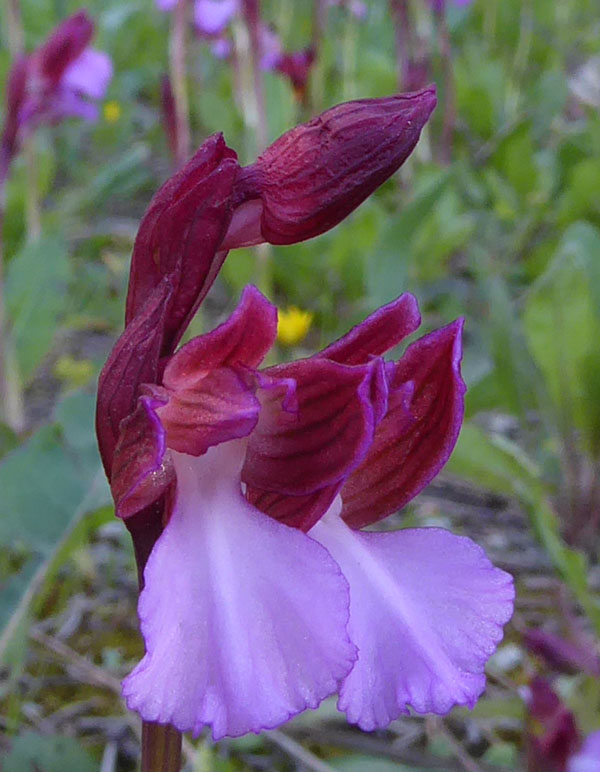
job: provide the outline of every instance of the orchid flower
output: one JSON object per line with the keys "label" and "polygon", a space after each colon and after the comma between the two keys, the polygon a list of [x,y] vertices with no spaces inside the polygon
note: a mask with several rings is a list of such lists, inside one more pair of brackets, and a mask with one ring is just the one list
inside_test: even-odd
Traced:
{"label": "orchid flower", "polygon": [[374,533],[359,530],[399,509],[430,481],[449,457],[462,421],[464,387],[460,375],[460,320],[413,343],[398,362],[385,362],[381,356],[417,329],[420,321],[415,299],[407,294],[376,312],[348,334],[313,357],[261,370],[259,366],[277,337],[277,309],[253,287],[247,287],[234,314],[219,327],[175,350],[179,339],[215,277],[229,248],[262,242],[295,243],[333,227],[397,169],[411,151],[436,101],[433,89],[418,93],[342,104],[286,134],[243,170],[221,136],[210,137],[189,163],[159,190],[146,213],[134,246],[124,332],[100,375],[96,429],[118,514],[132,533],[142,587],[138,608],[147,654],[123,683],[126,702],[148,722],[166,723],[196,734],[209,725],[215,739],[273,727],[337,692],[350,721],[366,729],[382,727],[407,710],[446,712],[453,704],[473,704],[485,686],[484,667],[512,611],[513,583],[474,543],[437,528]]}
{"label": "orchid flower", "polygon": [[79,11],[58,25],[43,45],[31,54],[20,58],[16,61],[9,76],[7,89],[5,123],[0,146],[0,169],[6,169],[17,152],[22,141],[34,128],[43,123],[55,123],[72,115],[92,122],[98,118],[98,110],[94,102],[103,98],[112,77],[112,64],[109,56],[88,46],[95,30],[93,24],[85,11]]}
{"label": "orchid flower", "polygon": [[492,565],[475,543],[438,528],[375,533],[357,530],[396,511],[434,476],[453,448],[462,418],[464,388],[459,373],[460,321],[412,343],[398,363],[384,363],[379,355],[415,330],[419,320],[415,299],[407,294],[379,311],[319,355],[262,371],[255,369],[276,338],[276,309],[251,286],[231,318],[217,329],[186,344],[167,363],[160,386],[144,385],[135,412],[123,422],[113,464],[112,485],[118,514],[126,518],[169,489],[172,502],[166,525],[147,562],[139,608],[147,655],[123,684],[128,705],[147,719],[197,733],[210,724],[215,739],[273,727],[339,690],[339,708],[363,729],[383,728],[411,706],[419,712],[445,713],[455,704],[473,705],[485,686],[484,665],[502,636],[502,626],[512,614],[512,578]]}

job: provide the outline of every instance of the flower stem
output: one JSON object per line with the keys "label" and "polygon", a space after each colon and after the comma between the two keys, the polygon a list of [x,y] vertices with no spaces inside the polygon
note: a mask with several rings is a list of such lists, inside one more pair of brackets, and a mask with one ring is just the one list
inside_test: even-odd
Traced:
{"label": "flower stem", "polygon": [[182,760],[181,758],[182,734],[172,726],[159,724],[152,722],[143,722],[142,729],[142,755],[141,772],[180,772]]}
{"label": "flower stem", "polygon": [[390,5],[391,14],[394,25],[394,35],[397,65],[398,90],[401,91],[406,88],[409,81],[409,76],[411,53],[410,48],[412,36],[411,21],[407,0],[391,0]]}
{"label": "flower stem", "polygon": [[[268,142],[268,126],[263,73],[261,67],[262,50],[261,33],[260,4],[258,0],[244,0],[244,19],[249,45],[247,49],[241,52],[241,59],[245,54],[252,76],[252,86],[250,90],[250,99],[245,102],[246,108],[244,118],[247,126],[254,129],[254,142],[256,155],[264,150]],[[259,289],[268,297],[273,297],[272,252],[270,245],[264,244],[254,248],[255,260],[256,283]]]}
{"label": "flower stem", "polygon": [[448,165],[452,157],[453,144],[456,120],[456,100],[452,50],[451,41],[445,14],[445,8],[434,10],[434,17],[439,43],[440,55],[444,71],[444,94],[443,117],[441,144],[441,160]]}
{"label": "flower stem", "polygon": [[25,159],[26,175],[26,218],[27,240],[32,243],[37,242],[40,238],[42,230],[41,221],[41,210],[38,186],[38,178],[34,137],[30,136],[24,143],[23,151]]}
{"label": "flower stem", "polygon": [[189,106],[186,79],[186,40],[188,1],[184,0],[179,0],[173,10],[169,49],[170,77],[175,107],[176,164],[178,168],[184,165],[191,153],[191,137],[189,121]]}

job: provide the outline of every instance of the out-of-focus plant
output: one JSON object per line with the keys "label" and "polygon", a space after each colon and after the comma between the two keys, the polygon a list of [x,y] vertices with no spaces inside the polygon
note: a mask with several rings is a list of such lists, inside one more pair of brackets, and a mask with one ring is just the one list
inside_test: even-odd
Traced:
{"label": "out-of-focus plant", "polygon": [[[44,44],[29,55],[18,53],[8,75],[3,129],[0,138],[0,404],[4,421],[17,431],[24,428],[24,418],[20,378],[29,376],[52,341],[52,320],[56,313],[53,307],[59,300],[47,285],[42,287],[48,299],[40,304],[32,285],[31,276],[49,271],[50,286],[63,279],[62,263],[56,241],[40,243],[41,231],[37,201],[36,179],[30,176],[28,182],[30,208],[35,212],[30,218],[29,243],[21,253],[13,258],[8,279],[9,292],[5,301],[3,274],[4,255],[2,245],[7,182],[11,165],[19,152],[28,143],[35,128],[43,124],[53,124],[72,116],[95,122],[99,110],[94,102],[102,98],[112,77],[112,64],[108,55],[89,47],[95,27],[84,11],[80,11],[61,23],[50,35]],[[32,257],[50,266],[39,271],[32,264]],[[22,336],[28,336],[31,345],[23,347]],[[51,259],[56,252],[59,265]]]}

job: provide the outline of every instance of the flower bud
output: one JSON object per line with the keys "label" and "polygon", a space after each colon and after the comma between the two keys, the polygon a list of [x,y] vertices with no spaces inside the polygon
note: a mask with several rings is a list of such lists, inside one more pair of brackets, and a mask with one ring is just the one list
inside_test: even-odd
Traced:
{"label": "flower bud", "polygon": [[308,122],[292,129],[265,150],[255,163],[243,169],[236,180],[234,207],[236,211],[223,249],[267,241],[273,244],[291,244],[317,236],[335,226],[351,212],[398,169],[414,149],[422,129],[436,105],[435,86],[430,86],[422,91],[382,98],[357,100],[335,106]]}

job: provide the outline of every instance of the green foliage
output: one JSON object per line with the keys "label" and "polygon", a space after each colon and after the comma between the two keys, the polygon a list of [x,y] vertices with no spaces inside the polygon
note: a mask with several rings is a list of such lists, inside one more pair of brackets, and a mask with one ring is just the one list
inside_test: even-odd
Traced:
{"label": "green foliage", "polygon": [[48,736],[39,735],[32,732],[26,732],[14,740],[10,751],[3,761],[3,772],[97,772],[98,765],[83,749],[77,741],[70,737]]}
{"label": "green foliage", "polygon": [[34,592],[39,589],[60,547],[64,545],[80,518],[108,503],[108,491],[96,448],[93,426],[93,396],[83,393],[73,393],[58,405],[54,422],[43,427],[21,446],[8,454],[0,465],[0,488],[3,492],[0,508],[0,545],[6,550],[18,551],[20,558],[16,569],[5,578],[0,603],[0,658],[8,645],[14,632],[32,600]]}
{"label": "green foliage", "polygon": [[64,241],[60,237],[48,236],[37,241],[26,244],[10,262],[6,285],[7,307],[19,368],[22,376],[26,381],[30,379],[38,366],[51,349],[63,307],[69,273],[69,264]]}
{"label": "green foliage", "polygon": [[591,225],[577,222],[567,230],[550,265],[530,290],[526,302],[524,316],[524,327],[533,355],[542,371],[564,433],[571,426],[575,426],[585,440],[588,451],[596,457],[600,451],[600,351],[598,344],[600,337],[600,231]]}

